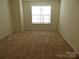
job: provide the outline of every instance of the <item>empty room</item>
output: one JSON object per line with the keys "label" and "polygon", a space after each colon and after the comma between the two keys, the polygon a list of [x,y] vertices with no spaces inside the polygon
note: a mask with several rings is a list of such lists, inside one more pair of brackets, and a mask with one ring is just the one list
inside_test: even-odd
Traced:
{"label": "empty room", "polygon": [[79,0],[0,0],[0,59],[79,59]]}

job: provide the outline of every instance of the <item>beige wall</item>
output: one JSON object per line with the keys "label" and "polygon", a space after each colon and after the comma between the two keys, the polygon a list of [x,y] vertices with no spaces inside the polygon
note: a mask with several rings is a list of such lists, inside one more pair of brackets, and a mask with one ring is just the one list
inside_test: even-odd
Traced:
{"label": "beige wall", "polygon": [[19,6],[20,11],[20,15],[21,23],[21,31],[24,31],[24,23],[23,14],[23,10],[22,6],[23,8],[22,4],[22,0],[19,0],[19,4],[20,8]]}
{"label": "beige wall", "polygon": [[[51,0],[53,1],[49,0],[51,1],[39,0],[31,0],[33,1],[29,0],[28,1],[24,1],[22,2],[23,6],[23,10],[24,22],[24,28],[25,30],[29,29],[33,30],[31,29],[38,30],[36,29],[41,30],[41,29],[48,30],[57,30],[58,28],[59,15],[59,11],[60,5],[59,0]],[[32,20],[31,16],[32,18],[31,13],[31,5],[33,4],[37,4],[35,3],[40,4],[45,4],[53,6],[52,7],[52,12],[51,10],[52,13],[51,22],[52,20],[51,24],[47,25],[42,25],[44,24],[40,25],[36,25],[32,24]],[[39,2],[38,3],[38,1],[39,1]],[[43,2],[42,3],[42,1],[43,1]]]}
{"label": "beige wall", "polygon": [[49,2],[49,1],[51,2],[54,1],[52,2],[56,1],[60,1],[58,0],[21,0],[24,1],[45,1]]}
{"label": "beige wall", "polygon": [[21,0],[10,0],[10,6],[12,19],[13,27],[13,31],[16,32],[23,31],[23,21],[22,8]]}
{"label": "beige wall", "polygon": [[72,46],[73,47],[79,51],[79,0],[61,0],[61,5],[60,18],[59,30],[60,32],[63,36]]}
{"label": "beige wall", "polygon": [[9,1],[7,0],[0,0],[0,39],[1,39],[6,36],[12,33],[12,32],[11,19],[9,6]]}

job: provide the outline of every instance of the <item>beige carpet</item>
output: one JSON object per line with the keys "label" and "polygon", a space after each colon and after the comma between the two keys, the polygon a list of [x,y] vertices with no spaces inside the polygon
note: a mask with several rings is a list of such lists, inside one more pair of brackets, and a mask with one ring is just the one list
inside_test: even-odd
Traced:
{"label": "beige carpet", "polygon": [[72,48],[68,45],[64,39],[62,38],[61,37],[57,32],[53,31],[24,31],[26,32],[15,33],[8,37],[1,40],[0,41],[0,59],[77,59],[74,57],[69,55],[68,53],[70,52],[74,52]]}

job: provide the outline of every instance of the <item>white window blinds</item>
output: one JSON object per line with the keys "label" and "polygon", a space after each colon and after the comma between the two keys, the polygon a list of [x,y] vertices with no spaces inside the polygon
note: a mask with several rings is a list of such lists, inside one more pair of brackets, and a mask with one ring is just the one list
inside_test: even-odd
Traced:
{"label": "white window blinds", "polygon": [[32,6],[32,24],[50,24],[51,22],[51,6]]}

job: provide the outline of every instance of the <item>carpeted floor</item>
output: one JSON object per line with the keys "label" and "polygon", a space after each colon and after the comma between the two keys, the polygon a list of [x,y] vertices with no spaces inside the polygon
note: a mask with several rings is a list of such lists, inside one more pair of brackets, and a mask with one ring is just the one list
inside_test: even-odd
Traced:
{"label": "carpeted floor", "polygon": [[70,52],[75,52],[73,50],[66,42],[57,32],[53,31],[27,31],[23,32],[15,33],[8,37],[1,40],[0,41],[0,59],[77,59],[74,57],[69,55]]}

